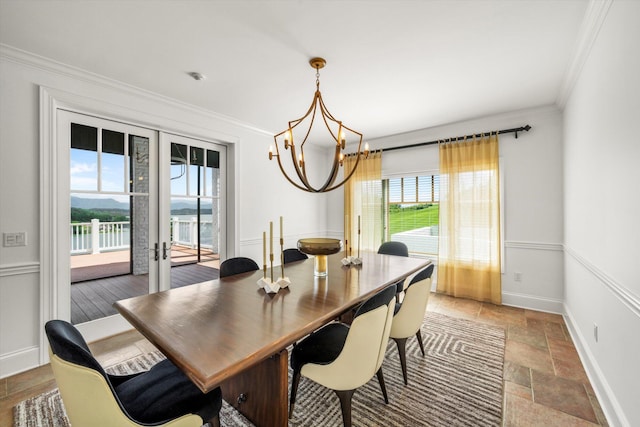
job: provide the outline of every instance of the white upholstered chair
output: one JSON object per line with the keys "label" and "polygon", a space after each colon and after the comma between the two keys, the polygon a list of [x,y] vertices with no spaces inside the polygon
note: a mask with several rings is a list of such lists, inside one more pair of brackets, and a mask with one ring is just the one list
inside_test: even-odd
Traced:
{"label": "white upholstered chair", "polygon": [[390,333],[390,337],[396,342],[400,358],[405,386],[408,382],[407,377],[406,354],[406,340],[415,334],[424,357],[425,353],[421,333],[421,326],[423,322],[430,292],[432,280],[431,277],[435,266],[431,264],[412,277],[407,279],[408,285],[404,290],[405,294],[402,303],[396,303],[395,312]]}
{"label": "white upholstered chair", "polygon": [[291,389],[289,419],[293,414],[298,385],[302,375],[327,388],[334,390],[340,400],[344,427],[351,427],[351,400],[356,389],[369,381],[373,375],[377,375],[386,403],[388,401],[381,368],[390,332],[394,307],[396,286],[390,285],[367,300],[359,307],[350,326],[337,322],[326,325],[296,344],[291,353],[291,366],[293,370],[293,377]]}

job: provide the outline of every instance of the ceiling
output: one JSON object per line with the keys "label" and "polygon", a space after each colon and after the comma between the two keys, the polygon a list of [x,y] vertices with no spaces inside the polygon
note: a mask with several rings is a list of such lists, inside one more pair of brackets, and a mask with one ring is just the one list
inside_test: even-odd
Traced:
{"label": "ceiling", "polygon": [[[561,95],[572,61],[576,57],[581,27],[590,2],[586,0],[483,0],[431,1],[375,0],[363,1],[312,0],[154,1],[0,0],[0,43],[29,52],[221,114],[273,134],[282,131],[289,121],[301,117],[310,105],[315,89],[315,71],[307,61],[317,55],[328,61],[320,73],[320,88],[329,111],[346,125],[363,133],[365,140],[524,108],[553,104]],[[197,82],[187,73],[200,72],[207,78]]]}

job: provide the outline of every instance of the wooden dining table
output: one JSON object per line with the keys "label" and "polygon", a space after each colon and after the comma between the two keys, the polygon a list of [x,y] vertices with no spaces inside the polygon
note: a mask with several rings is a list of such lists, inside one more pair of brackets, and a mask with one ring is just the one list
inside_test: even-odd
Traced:
{"label": "wooden dining table", "polygon": [[[312,258],[287,264],[284,271],[291,284],[273,294],[267,293],[256,284],[263,276],[262,270],[232,276],[119,301],[114,304],[117,310],[140,332],[177,366],[204,392],[221,386],[224,399],[242,413],[257,426],[287,426],[288,412],[288,347],[308,334],[342,315],[379,290],[411,275],[429,264],[429,260],[363,252],[362,265],[345,267],[341,262],[343,253],[328,256],[328,273],[326,277],[314,277],[314,262]],[[274,280],[280,277],[281,267],[274,267]]]}

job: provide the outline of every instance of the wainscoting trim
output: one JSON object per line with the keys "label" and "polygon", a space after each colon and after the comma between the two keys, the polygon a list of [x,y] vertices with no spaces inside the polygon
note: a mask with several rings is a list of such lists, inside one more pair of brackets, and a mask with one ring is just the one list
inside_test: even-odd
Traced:
{"label": "wainscoting trim", "polygon": [[504,244],[505,248],[533,250],[559,251],[564,251],[564,246],[560,243],[547,243],[537,242],[515,241],[505,241]]}
{"label": "wainscoting trim", "polygon": [[0,277],[28,274],[36,274],[40,272],[40,262],[28,262],[26,263],[20,263],[12,264],[0,265]]}
{"label": "wainscoting trim", "polygon": [[591,273],[599,280],[624,304],[633,311],[636,315],[640,317],[640,298],[629,291],[623,286],[594,265],[567,246],[564,251]]}

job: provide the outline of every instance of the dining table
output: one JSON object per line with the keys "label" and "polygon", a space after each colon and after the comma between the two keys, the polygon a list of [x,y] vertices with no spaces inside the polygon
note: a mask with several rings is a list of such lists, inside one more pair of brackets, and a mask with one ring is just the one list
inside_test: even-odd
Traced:
{"label": "dining table", "polygon": [[[431,262],[427,259],[378,254],[374,252],[362,251],[359,265],[343,265],[343,253],[329,255],[326,277],[314,277],[314,258],[285,264],[284,273],[291,284],[274,293],[268,293],[258,284],[265,274],[263,269],[118,301],[113,305],[125,319],[177,366],[205,393],[220,386],[224,399],[257,426],[287,426],[288,414],[288,347],[320,327],[339,318],[378,291],[419,271]],[[276,281],[282,274],[282,268],[278,266],[273,269]],[[268,281],[271,276],[270,269],[265,273]]]}

